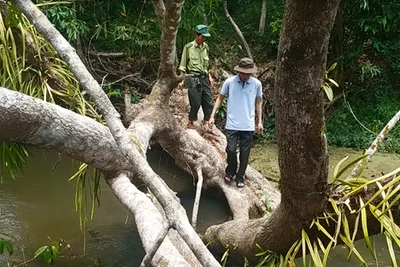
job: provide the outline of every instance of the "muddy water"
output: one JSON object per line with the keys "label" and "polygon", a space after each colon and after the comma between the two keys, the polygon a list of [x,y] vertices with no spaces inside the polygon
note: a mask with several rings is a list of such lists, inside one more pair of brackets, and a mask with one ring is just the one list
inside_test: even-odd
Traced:
{"label": "muddy water", "polygon": [[[84,243],[84,236],[80,229],[78,216],[74,205],[75,183],[67,181],[76,169],[76,165],[68,158],[62,156],[60,164],[52,171],[58,160],[57,153],[35,151],[35,157],[29,160],[29,167],[25,171],[25,175],[20,175],[14,180],[9,177],[3,177],[3,182],[0,186],[0,202],[1,206],[0,227],[0,233],[5,233],[10,237],[16,246],[16,252],[8,260],[14,264],[20,264],[24,261],[32,258],[34,250],[49,243],[47,237],[57,240],[63,239],[69,242],[73,249],[73,254],[70,250],[65,250],[56,265],[61,267],[72,266],[77,267],[100,266],[116,267],[123,266],[139,266],[144,254],[141,243],[131,216],[127,216],[125,209],[121,206],[105,183],[101,183],[101,206],[96,209],[94,221],[88,221],[85,232],[86,238],[86,254],[83,253]],[[159,150],[149,152],[148,157],[154,170],[166,180],[169,185],[182,198],[182,202],[190,217],[194,196],[194,188],[192,178],[178,169],[171,158]],[[212,224],[221,223],[228,218],[228,206],[213,192],[204,192],[200,205],[198,227],[200,231]],[[39,258],[28,263],[28,267],[37,267],[48,266]],[[0,266],[7,266],[7,259],[3,256],[0,260]]]}
{"label": "muddy water", "polygon": [[[266,176],[276,179],[279,177],[278,156],[278,150],[276,144],[272,143],[267,143],[260,145],[256,145],[251,152],[250,164]],[[367,178],[374,178],[378,177],[384,173],[387,173],[399,167],[400,167],[400,159],[399,155],[391,154],[377,153],[367,165],[362,175]],[[377,262],[371,256],[363,240],[356,241],[356,247],[367,262],[369,266],[373,266],[388,267],[392,265],[387,248],[384,235],[373,236],[371,241],[375,242],[377,259]],[[337,246],[330,256],[328,262],[328,267],[344,266],[349,267],[358,266],[362,266],[354,255],[347,259],[348,253],[348,249],[343,246]],[[331,175],[337,163],[346,156],[350,157],[340,166],[344,167],[348,163],[362,154],[362,152],[353,149],[345,148],[329,148],[329,173]],[[396,254],[396,258],[400,260],[400,251],[397,247]],[[349,167],[349,171],[345,172],[343,176],[345,177],[351,169]],[[299,260],[299,265],[301,265]]]}
{"label": "muddy water", "polygon": [[[121,206],[105,184],[101,183],[101,206],[96,209],[94,221],[88,221],[85,232],[86,238],[86,254],[83,253],[84,241],[83,233],[80,229],[78,216],[74,206],[75,183],[66,181],[77,168],[69,158],[61,157],[61,163],[53,170],[59,158],[56,153],[36,151],[34,157],[29,160],[29,165],[24,174],[19,176],[14,180],[9,177],[3,177],[3,182],[0,186],[0,203],[1,207],[0,222],[0,233],[7,233],[16,246],[16,252],[8,261],[21,266],[23,261],[31,259],[34,251],[41,246],[48,244],[48,236],[54,240],[65,239],[72,245],[73,252],[65,250],[56,265],[61,267],[72,266],[78,267],[99,266],[117,267],[122,266],[138,266],[144,254],[133,220]],[[155,149],[148,152],[148,158],[154,170],[164,178],[172,189],[177,192],[190,217],[194,194],[194,187],[192,178],[178,169],[171,158],[159,150]],[[200,206],[198,227],[201,231],[209,225],[224,222],[228,216],[228,208],[216,192],[204,192]],[[278,175],[276,146],[272,145],[254,147],[252,151],[252,165],[261,171],[271,176]],[[368,175],[372,176],[392,169],[396,166],[400,166],[400,160],[392,155],[379,155],[380,162],[367,170]],[[329,266],[362,266],[353,259],[347,260],[347,249],[338,246],[330,257]],[[385,246],[384,237],[375,237],[379,266],[392,266]],[[353,150],[333,149],[331,155],[332,166],[345,154],[357,155]],[[46,266],[40,257],[25,266],[38,267]],[[368,255],[368,251],[360,241],[358,247],[363,255]],[[7,259],[0,258],[0,266],[7,266]],[[370,266],[377,266],[372,258],[367,258]]]}

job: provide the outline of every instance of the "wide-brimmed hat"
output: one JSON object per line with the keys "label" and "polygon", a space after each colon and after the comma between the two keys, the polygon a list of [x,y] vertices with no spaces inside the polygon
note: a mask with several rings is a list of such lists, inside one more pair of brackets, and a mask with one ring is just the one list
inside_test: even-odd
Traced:
{"label": "wide-brimmed hat", "polygon": [[209,37],[211,36],[209,32],[208,26],[204,25],[197,25],[195,28],[195,32],[204,36],[205,37]]}
{"label": "wide-brimmed hat", "polygon": [[257,68],[254,63],[252,59],[246,57],[241,59],[240,60],[237,66],[234,67],[234,70],[238,72],[250,74],[255,73],[257,72]]}

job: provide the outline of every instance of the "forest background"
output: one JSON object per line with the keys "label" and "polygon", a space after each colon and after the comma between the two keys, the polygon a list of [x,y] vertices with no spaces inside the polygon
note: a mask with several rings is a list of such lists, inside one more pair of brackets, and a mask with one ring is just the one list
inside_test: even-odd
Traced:
{"label": "forest background", "polygon": [[[400,3],[396,1],[360,0],[355,1],[345,0],[341,2],[331,36],[328,58],[328,67],[337,62],[337,66],[330,76],[339,84],[338,88],[333,85],[334,100],[326,103],[327,136],[329,145],[356,148],[367,148],[377,134],[398,110],[400,62],[400,17],[397,12],[400,8]],[[152,84],[156,79],[159,60],[159,27],[151,1],[78,1],[71,3],[46,6],[42,8],[55,26],[80,51],[80,55],[93,62],[92,71],[98,79],[110,82],[105,89],[116,105],[121,102],[124,90],[129,89],[133,92],[132,102],[138,102],[151,88]],[[273,88],[273,74],[283,13],[284,1],[276,0],[231,0],[226,2],[229,14],[241,31],[249,46],[255,61],[260,68],[260,79],[264,85],[266,101],[263,140],[275,140],[275,126],[271,95]],[[226,17],[223,0],[190,0],[185,2],[177,39],[177,57],[179,58],[184,45],[193,39],[193,26],[202,23],[209,25],[212,37],[207,40],[210,47],[210,63],[215,73],[223,69],[231,73],[239,58],[247,55],[243,43]],[[395,128],[381,147],[380,151],[396,153],[400,152],[400,129]],[[113,60],[101,58],[100,54],[95,52],[122,52],[124,56]],[[135,79],[124,79],[128,74],[134,75]],[[265,11],[265,22],[259,21]]]}

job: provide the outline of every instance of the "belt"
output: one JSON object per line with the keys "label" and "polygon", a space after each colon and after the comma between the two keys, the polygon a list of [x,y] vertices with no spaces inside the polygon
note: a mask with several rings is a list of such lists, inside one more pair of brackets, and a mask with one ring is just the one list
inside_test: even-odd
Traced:
{"label": "belt", "polygon": [[187,75],[197,78],[206,78],[207,76],[207,74],[195,73],[190,73]]}

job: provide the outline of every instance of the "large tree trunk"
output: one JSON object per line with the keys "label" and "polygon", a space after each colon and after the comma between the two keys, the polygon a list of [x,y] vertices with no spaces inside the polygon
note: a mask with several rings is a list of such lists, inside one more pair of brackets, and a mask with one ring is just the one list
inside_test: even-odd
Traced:
{"label": "large tree trunk", "polygon": [[284,255],[300,236],[303,226],[309,224],[313,218],[324,210],[327,197],[327,185],[328,163],[323,108],[323,98],[320,87],[325,69],[329,38],[339,1],[288,0],[286,4],[277,63],[275,89],[277,137],[279,152],[281,202],[279,206],[270,216],[255,220],[236,222],[228,222],[222,225],[210,228],[208,240],[219,238],[236,249],[231,252],[236,253],[254,260],[257,250],[255,243],[266,249]]}

